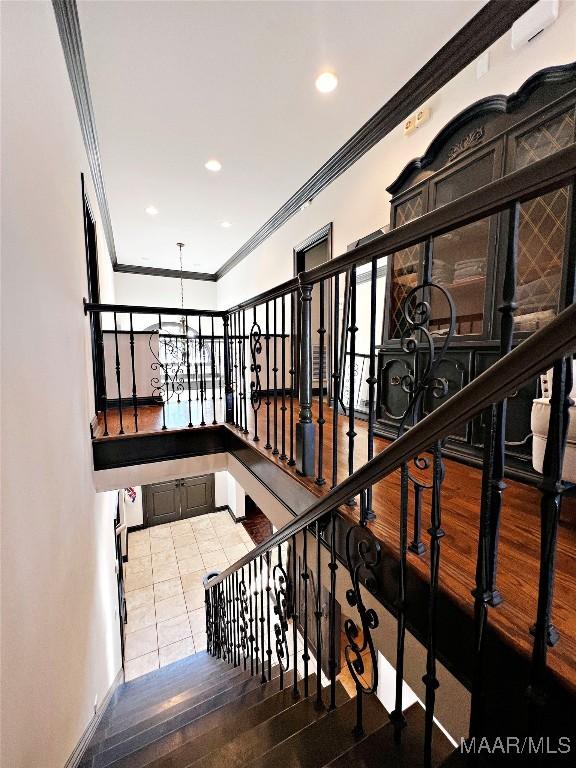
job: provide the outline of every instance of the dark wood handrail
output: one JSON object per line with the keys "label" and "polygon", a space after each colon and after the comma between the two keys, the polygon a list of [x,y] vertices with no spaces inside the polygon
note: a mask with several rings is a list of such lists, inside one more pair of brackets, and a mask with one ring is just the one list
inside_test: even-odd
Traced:
{"label": "dark wood handrail", "polygon": [[113,312],[119,313],[160,315],[224,317],[227,312],[199,309],[191,309],[172,307],[154,307],[134,305],[96,303],[88,302],[84,298],[84,310],[85,314],[90,313]]}
{"label": "dark wood handrail", "polygon": [[461,425],[467,423],[490,405],[509,396],[528,380],[551,367],[556,360],[573,353],[576,348],[576,305],[572,305],[562,312],[544,328],[537,331],[413,427],[394,441],[378,455],[317,501],[295,519],[209,582],[208,587],[215,586],[243,566],[285,542],[311,524],[391,473],[414,456],[429,449],[437,441],[446,437]]}

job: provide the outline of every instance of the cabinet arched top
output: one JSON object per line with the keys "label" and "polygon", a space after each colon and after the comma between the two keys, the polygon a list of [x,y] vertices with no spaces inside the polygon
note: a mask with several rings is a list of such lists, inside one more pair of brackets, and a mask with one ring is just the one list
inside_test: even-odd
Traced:
{"label": "cabinet arched top", "polygon": [[410,161],[395,180],[387,187],[387,191],[394,196],[422,180],[425,169],[429,169],[430,175],[458,159],[467,152],[504,132],[539,109],[547,106],[553,101],[566,95],[576,87],[576,62],[569,64],[543,69],[528,78],[517,91],[508,96],[504,95],[495,95],[483,98],[465,109],[453,118],[436,136],[422,155]]}

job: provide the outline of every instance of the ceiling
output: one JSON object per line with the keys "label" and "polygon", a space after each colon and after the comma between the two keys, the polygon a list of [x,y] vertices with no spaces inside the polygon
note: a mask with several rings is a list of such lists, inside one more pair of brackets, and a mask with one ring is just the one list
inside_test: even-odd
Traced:
{"label": "ceiling", "polygon": [[[79,3],[79,16],[119,264],[179,269],[177,242],[184,241],[184,270],[213,273],[374,113],[485,4],[482,0],[410,0],[374,2],[201,2],[85,0]],[[339,87],[331,94],[319,94],[314,87],[315,76],[324,69],[333,69],[339,76]],[[209,173],[203,164],[212,157],[222,162],[220,173]],[[151,204],[159,210],[153,218],[144,211]],[[223,220],[232,223],[227,230],[221,226]]]}

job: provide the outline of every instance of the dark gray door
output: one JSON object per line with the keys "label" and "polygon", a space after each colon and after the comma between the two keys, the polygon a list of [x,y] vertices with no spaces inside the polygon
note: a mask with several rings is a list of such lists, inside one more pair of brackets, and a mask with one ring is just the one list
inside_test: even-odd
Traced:
{"label": "dark gray door", "polygon": [[176,480],[147,486],[143,487],[143,504],[145,521],[147,525],[157,525],[178,520],[180,517],[180,495],[179,480]]}
{"label": "dark gray door", "polygon": [[214,510],[214,475],[208,475],[204,476],[180,480],[181,518],[187,518],[207,513]]}
{"label": "dark gray door", "polygon": [[203,514],[214,511],[214,474],[182,479],[159,483],[143,487],[143,504],[145,524],[149,526],[158,525]]}

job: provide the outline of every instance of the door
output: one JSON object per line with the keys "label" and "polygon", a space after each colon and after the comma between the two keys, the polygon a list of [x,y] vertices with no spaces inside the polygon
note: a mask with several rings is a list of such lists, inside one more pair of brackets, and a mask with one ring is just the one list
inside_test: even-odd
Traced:
{"label": "door", "polygon": [[188,478],[180,481],[181,518],[187,518],[205,514],[214,510],[214,475],[207,475],[202,477]]}
{"label": "door", "polygon": [[208,513],[214,511],[214,474],[182,479],[159,483],[143,487],[143,499],[144,519],[146,526],[153,526]]}

